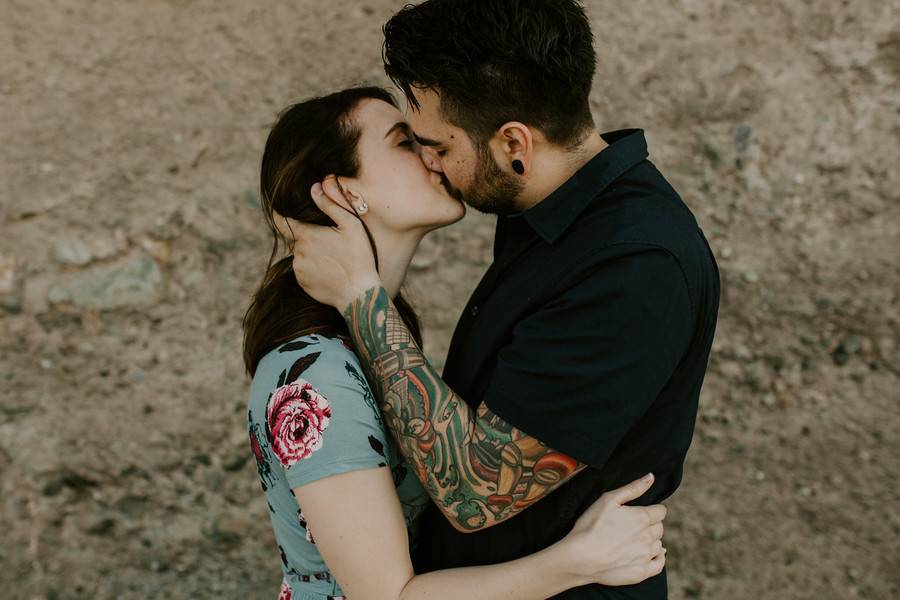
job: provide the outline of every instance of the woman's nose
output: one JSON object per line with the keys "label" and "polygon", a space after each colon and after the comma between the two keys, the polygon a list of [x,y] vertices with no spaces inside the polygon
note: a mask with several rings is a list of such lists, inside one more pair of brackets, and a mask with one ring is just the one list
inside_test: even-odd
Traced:
{"label": "woman's nose", "polygon": [[428,169],[435,172],[443,173],[440,158],[437,153],[433,148],[423,146],[421,149],[420,156],[423,162]]}

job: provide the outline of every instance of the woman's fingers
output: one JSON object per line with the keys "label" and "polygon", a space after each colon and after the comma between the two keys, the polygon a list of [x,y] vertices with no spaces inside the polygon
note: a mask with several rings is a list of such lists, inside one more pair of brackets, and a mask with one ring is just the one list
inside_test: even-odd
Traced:
{"label": "woman's fingers", "polygon": [[607,493],[610,499],[617,504],[624,504],[630,501],[635,500],[644,494],[653,485],[654,477],[652,473],[643,477],[617,489],[611,491]]}
{"label": "woman's fingers", "polygon": [[662,572],[666,562],[665,555],[664,553],[654,558],[647,563],[645,577],[651,577],[657,575]]}
{"label": "woman's fingers", "polygon": [[[356,220],[355,214],[350,207],[349,200],[345,198],[334,175],[329,175],[323,182],[314,184],[310,190],[310,194],[315,204],[341,228],[351,224]],[[280,235],[292,246],[292,250],[296,253],[302,242],[314,236],[323,227],[299,221],[282,215],[272,210],[273,221]]]}
{"label": "woman's fingers", "polygon": [[338,183],[337,178],[333,175],[329,175],[322,183],[313,185],[311,189],[311,196],[316,205],[332,219],[338,227],[343,227],[353,222],[355,218],[355,213],[350,206],[350,202],[344,195]]}
{"label": "woman's fingers", "polygon": [[649,518],[649,523],[653,524],[661,522],[666,518],[667,512],[667,506],[660,504],[657,504],[645,507]]}
{"label": "woman's fingers", "polygon": [[662,522],[666,518],[667,512],[666,506],[661,504],[646,506],[624,506],[623,508],[629,511],[641,524],[642,529]]}
{"label": "woman's fingers", "polygon": [[286,217],[275,211],[272,211],[272,215],[273,221],[280,235],[287,241],[291,242],[297,239],[297,232],[302,224],[299,221]]}

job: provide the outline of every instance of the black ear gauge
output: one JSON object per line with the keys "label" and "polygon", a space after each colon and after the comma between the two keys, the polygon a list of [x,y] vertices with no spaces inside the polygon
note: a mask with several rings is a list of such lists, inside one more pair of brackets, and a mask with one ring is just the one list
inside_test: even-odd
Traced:
{"label": "black ear gauge", "polygon": [[522,175],[525,173],[525,169],[524,165],[521,161],[517,159],[512,162],[512,168],[517,174]]}

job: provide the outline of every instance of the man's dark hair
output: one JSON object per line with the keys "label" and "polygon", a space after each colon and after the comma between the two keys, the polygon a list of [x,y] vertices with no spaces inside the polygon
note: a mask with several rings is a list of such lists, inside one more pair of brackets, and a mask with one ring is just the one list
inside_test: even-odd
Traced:
{"label": "man's dark hair", "polygon": [[466,130],[477,144],[485,143],[504,122],[517,120],[540,129],[551,143],[570,148],[577,144],[585,130],[593,125],[589,99],[596,61],[590,24],[581,3],[576,0],[428,0],[420,4],[406,6],[385,24],[383,55],[386,74],[400,87],[413,107],[418,108],[412,89],[432,89],[440,94],[442,112],[448,121]]}

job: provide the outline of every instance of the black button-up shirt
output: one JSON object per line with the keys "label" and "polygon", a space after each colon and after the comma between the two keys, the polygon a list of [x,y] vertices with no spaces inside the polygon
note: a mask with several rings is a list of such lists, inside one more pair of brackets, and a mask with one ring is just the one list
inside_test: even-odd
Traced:
{"label": "black button-up shirt", "polygon": [[[454,530],[434,506],[425,513],[414,558],[418,572],[451,567],[499,563],[535,552],[564,537],[577,518],[602,492],[623,485],[651,471],[657,476],[653,487],[637,503],[644,505],[660,502],[677,489],[693,431],[699,395],[714,334],[719,298],[719,274],[709,247],[691,212],[649,159],[642,130],[626,130],[601,135],[609,145],[541,203],[518,215],[498,218],[493,262],[466,307],[453,336],[443,380],[474,409],[483,401],[491,411],[524,432],[588,465],[587,469],[519,515],[481,532],[463,534]],[[638,585],[621,587],[587,586],[567,591],[556,598],[598,598],[661,599],[667,597],[665,572]]]}

